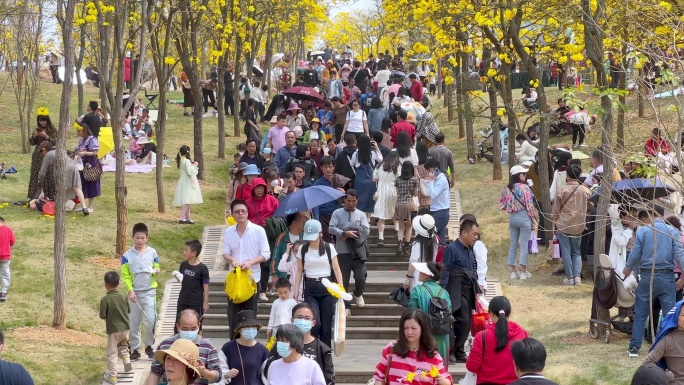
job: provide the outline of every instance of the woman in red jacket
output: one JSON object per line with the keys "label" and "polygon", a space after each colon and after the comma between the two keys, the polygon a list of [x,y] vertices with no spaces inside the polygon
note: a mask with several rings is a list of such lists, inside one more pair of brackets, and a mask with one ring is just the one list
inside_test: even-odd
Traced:
{"label": "woman in red jacket", "polygon": [[492,299],[489,305],[489,314],[492,321],[485,330],[476,334],[469,354],[466,363],[467,370],[477,374],[477,384],[505,385],[517,380],[514,364],[511,352],[511,347],[514,342],[528,337],[528,333],[516,323],[508,321],[511,311],[510,301],[505,296],[497,296]]}
{"label": "woman in red jacket", "polygon": [[253,185],[251,192],[251,197],[246,202],[248,209],[248,219],[253,223],[263,227],[267,218],[272,217],[279,204],[278,200],[270,194],[267,194],[267,186],[265,181],[261,178],[254,178]]}

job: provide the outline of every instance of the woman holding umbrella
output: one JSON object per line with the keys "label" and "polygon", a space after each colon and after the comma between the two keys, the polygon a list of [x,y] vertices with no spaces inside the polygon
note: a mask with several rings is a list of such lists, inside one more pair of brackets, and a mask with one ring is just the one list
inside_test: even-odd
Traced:
{"label": "woman holding umbrella", "polygon": [[286,126],[292,129],[297,126],[301,126],[304,130],[308,129],[308,124],[304,115],[300,112],[300,108],[298,104],[294,101],[289,104],[288,110],[288,114],[286,124]]}

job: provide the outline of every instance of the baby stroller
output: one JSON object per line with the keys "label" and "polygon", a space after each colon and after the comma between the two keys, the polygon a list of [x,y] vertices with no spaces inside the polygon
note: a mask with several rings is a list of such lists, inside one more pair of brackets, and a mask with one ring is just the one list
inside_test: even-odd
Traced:
{"label": "baby stroller", "polygon": [[[493,135],[493,131],[491,127],[486,128],[479,131],[479,132],[483,139],[477,145],[480,151],[477,155],[477,160],[484,158],[493,163],[494,156],[494,152],[493,151],[494,147],[493,142],[494,137]],[[507,146],[506,145],[508,137],[508,127],[500,123],[499,124],[501,149],[502,153],[502,159],[507,150],[506,151]]]}
{"label": "baby stroller", "polygon": [[[612,266],[611,258],[605,254],[600,254],[595,266],[594,271],[595,285],[592,300],[592,306],[591,317],[589,321],[589,333],[592,339],[597,339],[603,335],[605,343],[610,343],[612,333],[613,329],[626,334],[631,334],[634,320],[634,313],[635,295],[623,286],[623,281]],[[611,317],[611,308],[618,308],[617,314]]]}

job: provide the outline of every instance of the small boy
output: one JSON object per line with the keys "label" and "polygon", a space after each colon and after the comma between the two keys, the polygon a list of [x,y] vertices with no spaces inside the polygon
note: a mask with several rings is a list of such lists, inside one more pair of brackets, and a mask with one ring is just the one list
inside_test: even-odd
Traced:
{"label": "small boy", "polygon": [[234,154],[234,164],[230,167],[229,171],[229,175],[231,179],[235,179],[235,174],[237,173],[241,157],[240,153],[239,152]]}
{"label": "small boy", "polygon": [[144,342],[145,346],[145,352],[150,359],[154,359],[154,352],[152,346],[154,342],[154,330],[156,318],[156,292],[157,284],[155,275],[160,273],[158,256],[155,249],[146,245],[148,238],[148,227],[143,223],[138,223],[133,226],[132,235],[134,246],[122,255],[121,274],[124,284],[129,291],[128,300],[130,308],[130,344],[132,349],[131,360],[135,361],[141,357],[139,350],[141,346],[141,323],[145,326]]}
{"label": "small boy", "polygon": [[[181,312],[186,309],[193,309],[201,316],[208,311],[209,289],[209,272],[207,266],[201,262],[198,257],[201,252],[202,248],[200,241],[196,240],[186,241],[183,253],[184,260],[180,265],[179,270],[172,273],[182,285],[178,300],[176,318],[177,322]],[[177,326],[175,332],[177,333]]]}
{"label": "small boy", "polygon": [[132,371],[131,360],[129,356],[128,344],[129,326],[129,305],[124,295],[118,289],[120,278],[119,272],[114,271],[109,271],[104,276],[104,286],[108,293],[101,299],[100,306],[100,318],[106,320],[107,346],[106,350],[107,364],[107,369],[104,375],[104,381],[109,384],[117,384],[117,356],[122,358],[125,372]]}
{"label": "small boy", "polygon": [[16,240],[12,230],[5,223],[4,218],[0,217],[0,302],[6,302],[7,298],[7,294],[10,284],[10,271],[11,247],[15,244]]}
{"label": "small boy", "polygon": [[291,323],[292,313],[292,308],[298,303],[290,296],[291,288],[291,282],[286,278],[280,278],[276,283],[276,287],[278,298],[273,303],[271,309],[267,331],[267,338],[270,338],[277,330],[280,325]]}

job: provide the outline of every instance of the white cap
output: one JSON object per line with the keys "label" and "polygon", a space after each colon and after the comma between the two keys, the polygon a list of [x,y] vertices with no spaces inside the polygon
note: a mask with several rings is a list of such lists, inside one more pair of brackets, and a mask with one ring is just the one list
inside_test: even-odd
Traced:
{"label": "white cap", "polygon": [[433,276],[433,274],[427,266],[427,263],[422,263],[414,262],[410,264],[415,268],[415,270],[428,276]]}
{"label": "white cap", "polygon": [[510,169],[510,174],[513,175],[521,173],[526,173],[529,169],[526,167],[520,165],[516,165]]}

